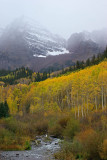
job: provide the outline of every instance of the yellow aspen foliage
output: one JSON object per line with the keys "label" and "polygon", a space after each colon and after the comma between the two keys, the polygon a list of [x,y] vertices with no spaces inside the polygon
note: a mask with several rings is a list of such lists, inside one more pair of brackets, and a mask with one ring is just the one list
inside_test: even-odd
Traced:
{"label": "yellow aspen foliage", "polygon": [[71,73],[68,75],[64,75],[60,77],[52,78],[50,78],[44,81],[38,82],[33,82],[32,84],[28,85],[21,84],[10,86],[5,88],[5,90],[0,88],[0,101],[4,95],[6,100],[7,99],[11,113],[23,112],[29,112],[33,113],[39,110],[47,111],[50,110],[56,110],[58,111],[67,109],[74,113],[76,117],[83,117],[90,113],[91,112],[106,108],[107,106],[107,61],[106,61],[101,62],[101,63],[76,72]]}

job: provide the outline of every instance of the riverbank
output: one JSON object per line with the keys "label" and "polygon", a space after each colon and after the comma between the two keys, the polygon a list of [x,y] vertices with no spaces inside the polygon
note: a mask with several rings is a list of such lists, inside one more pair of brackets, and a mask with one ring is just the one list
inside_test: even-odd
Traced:
{"label": "riverbank", "polygon": [[[1,160],[50,160],[54,159],[53,156],[58,160],[87,160],[91,159],[92,160],[106,160],[107,158],[107,117],[107,111],[105,110],[101,111],[101,110],[89,114],[89,116],[76,119],[72,114],[67,112],[43,113],[31,114],[23,116],[16,116],[5,119],[0,119],[0,150],[2,150],[2,155],[1,153],[2,159]],[[63,143],[59,146],[60,139],[57,138],[62,138],[63,136]],[[41,136],[46,134],[53,135],[53,137],[49,136]],[[31,140],[33,142],[30,144]],[[54,137],[58,137],[56,138],[52,138]]]}
{"label": "riverbank", "polygon": [[5,151],[1,152],[1,158],[0,160],[50,160],[54,159],[53,154],[59,150],[60,149],[59,142],[60,144],[60,139],[51,137],[50,136],[48,137],[44,135],[42,136],[37,136],[35,140],[31,142],[31,150],[27,151]]}

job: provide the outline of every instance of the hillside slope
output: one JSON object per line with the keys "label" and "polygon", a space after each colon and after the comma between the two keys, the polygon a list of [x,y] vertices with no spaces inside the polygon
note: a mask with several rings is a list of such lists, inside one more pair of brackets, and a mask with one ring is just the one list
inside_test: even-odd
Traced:
{"label": "hillside slope", "polygon": [[75,112],[75,116],[84,116],[90,112],[94,110],[104,109],[107,105],[106,103],[107,97],[107,61],[105,60],[99,64],[79,71],[74,73],[69,74],[68,76],[64,76],[57,78],[48,79],[44,81],[40,82],[36,82],[29,85],[23,85],[19,84],[14,86],[10,86],[3,89],[1,88],[3,96],[1,95],[0,99],[5,100],[6,98],[9,105],[11,113],[24,112],[29,109],[29,112],[35,112],[38,110],[50,110],[54,109],[58,110],[69,109]]}

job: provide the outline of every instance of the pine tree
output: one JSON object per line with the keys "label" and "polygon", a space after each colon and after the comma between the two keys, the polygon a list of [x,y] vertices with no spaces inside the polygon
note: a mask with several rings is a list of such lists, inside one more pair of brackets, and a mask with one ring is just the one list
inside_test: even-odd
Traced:
{"label": "pine tree", "polygon": [[47,78],[47,72],[43,72],[43,75],[42,80],[48,79]]}
{"label": "pine tree", "polygon": [[83,70],[84,66],[84,62],[83,60],[80,64],[80,68],[82,68]]}
{"label": "pine tree", "polygon": [[0,104],[0,118],[7,117],[9,117],[9,108],[6,100],[4,104],[3,102],[1,103]]}
{"label": "pine tree", "polygon": [[5,117],[5,114],[4,107],[3,103],[0,103],[0,118]]}
{"label": "pine tree", "polygon": [[89,57],[86,61],[86,66],[90,66],[91,62],[90,64],[90,60]]}
{"label": "pine tree", "polygon": [[40,82],[41,81],[41,77],[39,72],[37,72],[35,80],[36,82]]}
{"label": "pine tree", "polygon": [[5,117],[9,117],[9,108],[7,102],[8,101],[5,101],[4,106],[5,113]]}
{"label": "pine tree", "polygon": [[93,55],[91,62],[92,65],[95,65],[95,55]]}
{"label": "pine tree", "polygon": [[76,69],[80,69],[80,62],[78,60],[76,63]]}
{"label": "pine tree", "polygon": [[69,69],[69,71],[72,71],[72,66],[70,66]]}

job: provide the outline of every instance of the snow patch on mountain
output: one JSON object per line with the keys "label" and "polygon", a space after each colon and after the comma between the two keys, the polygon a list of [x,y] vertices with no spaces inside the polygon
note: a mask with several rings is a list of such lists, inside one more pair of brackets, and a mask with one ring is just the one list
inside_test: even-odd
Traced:
{"label": "snow patch on mountain", "polygon": [[47,55],[46,56],[42,55],[38,55],[36,54],[32,56],[37,57],[46,58],[48,56],[54,56],[64,54],[68,54],[70,52],[65,48],[63,48],[57,51],[52,50],[54,51],[48,51]]}
{"label": "snow patch on mountain", "polygon": [[46,56],[42,55],[35,55],[37,54],[33,55],[35,57],[42,58],[46,58]]}
{"label": "snow patch on mountain", "polygon": [[48,51],[47,56],[50,55],[54,56],[62,54],[68,54],[70,52],[64,48],[63,48],[59,51]]}

